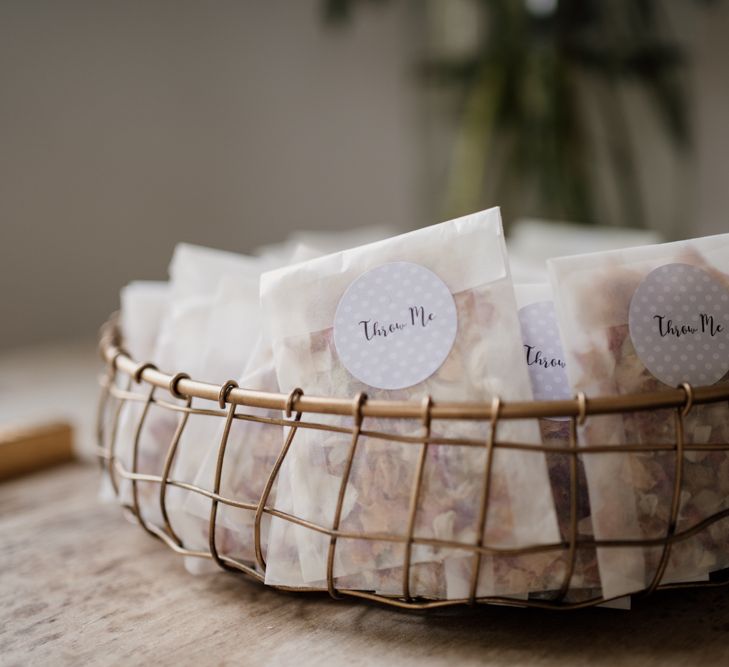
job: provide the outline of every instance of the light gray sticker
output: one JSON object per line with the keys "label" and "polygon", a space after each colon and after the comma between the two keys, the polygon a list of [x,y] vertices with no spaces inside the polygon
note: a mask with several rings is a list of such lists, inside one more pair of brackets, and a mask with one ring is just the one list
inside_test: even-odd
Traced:
{"label": "light gray sticker", "polygon": [[714,384],[724,376],[729,368],[729,291],[705,270],[688,264],[672,263],[657,268],[650,272],[635,291],[631,300],[629,312],[629,327],[632,343],[640,360],[656,378],[670,386],[676,386],[683,382],[698,386]]}
{"label": "light gray sticker", "polygon": [[543,301],[527,305],[519,310],[519,317],[526,361],[529,373],[533,393],[535,400],[564,400],[572,397],[565,368],[564,354],[562,348],[554,305],[552,301]]}
{"label": "light gray sticker", "polygon": [[334,340],[336,349],[342,363],[353,376],[367,385],[384,389],[399,389],[415,385],[432,375],[443,363],[453,347],[457,330],[457,314],[453,297],[445,283],[433,272],[418,264],[407,262],[391,262],[367,271],[350,284],[339,302],[334,319]]}

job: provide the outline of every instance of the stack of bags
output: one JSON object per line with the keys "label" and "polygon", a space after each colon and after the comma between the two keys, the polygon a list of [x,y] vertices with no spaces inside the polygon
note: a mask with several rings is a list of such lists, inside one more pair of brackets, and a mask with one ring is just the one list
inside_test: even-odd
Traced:
{"label": "stack of bags", "polygon": [[[352,398],[361,392],[371,399],[454,401],[525,401],[652,391],[686,382],[696,386],[728,381],[729,346],[729,235],[661,245],[650,234],[528,222],[516,227],[508,258],[498,209],[493,209],[395,237],[383,229],[333,235],[304,234],[250,257],[186,245],[176,247],[167,283],[134,282],[121,291],[121,327],[127,349],[138,361],[150,361],[169,374],[183,371],[200,380],[221,384],[232,378],[247,389],[287,393],[300,386],[309,395]],[[488,487],[488,512],[481,516],[487,448],[442,443],[455,438],[487,443],[490,425],[478,422],[433,420],[412,529],[419,542],[339,538],[332,571],[336,587],[403,595],[404,562],[409,562],[408,594],[437,599],[478,597],[547,598],[560,591],[570,563],[565,549],[515,556],[498,550],[559,543],[570,537],[569,455],[499,447],[494,450]],[[407,535],[421,447],[405,440],[422,436],[424,426],[415,420],[366,419],[365,430],[393,434],[393,439],[362,435],[352,456],[350,436],[337,427],[351,428],[352,417],[315,415],[332,430],[299,429],[269,496],[268,507],[350,534]],[[578,536],[600,540],[664,537],[669,526],[676,453],[664,450],[650,453],[591,454],[580,457],[578,505]],[[260,526],[266,584],[327,588],[329,536],[265,513]],[[662,547],[603,547],[578,550],[568,599],[616,598],[650,585],[661,559]],[[235,419],[229,436],[219,493],[255,507],[288,433],[284,426]],[[686,451],[676,529],[682,531],[729,505],[729,457],[720,450]],[[224,419],[191,413],[181,436],[170,478],[212,489]],[[672,413],[652,412],[589,418],[578,433],[581,445],[670,444],[676,439]],[[729,564],[729,528],[719,521],[673,547],[665,572],[665,581],[696,581]],[[170,486],[166,500],[170,523],[186,548],[207,551],[211,500],[199,494]],[[152,403],[139,436],[136,471],[159,475],[181,415]],[[218,506],[218,552],[255,567],[254,510]],[[570,420],[499,421],[496,441],[569,447]],[[729,406],[696,406],[686,418],[684,441],[692,445],[728,443]],[[133,467],[131,443],[145,403],[125,402],[118,421],[117,455],[127,471]],[[137,499],[142,519],[161,525],[158,484],[138,483]],[[479,560],[453,542],[491,547]],[[246,414],[280,420],[275,411],[244,408]],[[345,469],[349,471],[339,517],[335,512]],[[193,399],[192,407],[217,410],[217,403]],[[119,488],[122,502],[132,502],[129,482]]]}

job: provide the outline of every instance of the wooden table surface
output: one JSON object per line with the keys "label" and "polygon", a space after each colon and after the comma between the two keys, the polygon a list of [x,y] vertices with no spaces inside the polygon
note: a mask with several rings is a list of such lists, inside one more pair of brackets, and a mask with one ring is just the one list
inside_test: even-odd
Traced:
{"label": "wooden table surface", "polygon": [[335,602],[323,596],[299,596],[270,590],[232,574],[222,572],[194,577],[186,572],[180,557],[123,518],[118,507],[97,501],[98,470],[91,466],[76,463],[0,485],[0,665],[56,664],[238,664],[353,665],[376,664],[417,665],[585,665],[630,665],[729,664],[729,589],[664,592],[634,604],[633,612],[600,609],[571,612],[549,612],[498,607],[425,615],[415,615],[352,602]]}

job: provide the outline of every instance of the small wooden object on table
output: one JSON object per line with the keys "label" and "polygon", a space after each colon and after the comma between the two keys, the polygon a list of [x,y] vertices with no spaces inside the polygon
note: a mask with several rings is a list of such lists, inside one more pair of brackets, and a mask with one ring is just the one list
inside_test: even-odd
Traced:
{"label": "small wooden object on table", "polygon": [[73,431],[70,424],[63,422],[53,422],[48,424],[28,426],[0,426],[0,481],[8,479],[73,460]]}

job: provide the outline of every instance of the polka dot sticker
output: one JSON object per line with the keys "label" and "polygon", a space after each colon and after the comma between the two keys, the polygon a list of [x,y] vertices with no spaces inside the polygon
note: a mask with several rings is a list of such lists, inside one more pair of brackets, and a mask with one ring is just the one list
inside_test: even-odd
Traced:
{"label": "polka dot sticker", "polygon": [[721,379],[729,369],[729,291],[702,268],[686,264],[673,263],[659,267],[648,274],[636,290],[631,300],[629,312],[629,327],[632,343],[640,360],[655,377],[670,386],[676,386],[685,381],[695,386],[711,385]]}
{"label": "polka dot sticker", "polygon": [[553,302],[546,301],[529,304],[518,311],[526,360],[533,392],[535,400],[555,400],[568,399],[572,397],[565,368],[564,355],[560,339],[556,315]]}
{"label": "polka dot sticker", "polygon": [[334,340],[336,349],[342,363],[353,376],[369,386],[384,389],[400,389],[418,384],[433,374],[443,363],[452,349],[457,331],[457,317],[455,303],[447,286],[437,275],[425,267],[410,262],[394,262],[382,265],[366,272],[350,284],[338,304],[334,322]]}

